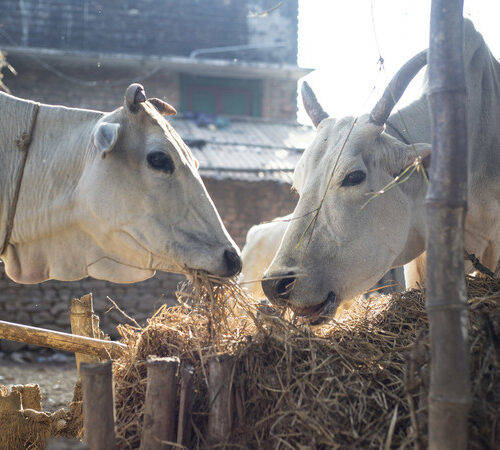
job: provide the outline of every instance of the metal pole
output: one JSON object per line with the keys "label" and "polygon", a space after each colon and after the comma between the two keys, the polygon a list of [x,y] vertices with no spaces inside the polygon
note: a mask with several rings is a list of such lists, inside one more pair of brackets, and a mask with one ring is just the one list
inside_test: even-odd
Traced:
{"label": "metal pole", "polygon": [[464,227],[467,202],[467,148],[466,97],[463,52],[463,0],[432,0],[429,57],[429,101],[433,123],[432,162],[429,188],[426,200],[427,224],[427,269],[426,273],[427,307],[430,325],[431,353],[431,375],[429,399],[429,449],[449,450],[467,449],[467,419],[470,406],[470,380],[466,292],[464,276]]}

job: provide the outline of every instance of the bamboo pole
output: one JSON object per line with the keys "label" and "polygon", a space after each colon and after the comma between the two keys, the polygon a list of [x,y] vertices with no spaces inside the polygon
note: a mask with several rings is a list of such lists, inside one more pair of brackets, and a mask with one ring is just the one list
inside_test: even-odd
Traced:
{"label": "bamboo pole", "polygon": [[433,125],[433,144],[430,184],[426,200],[427,226],[428,231],[426,283],[427,289],[427,308],[430,325],[431,351],[431,374],[429,400],[429,449],[449,450],[467,449],[467,418],[470,405],[470,380],[466,294],[464,275],[464,226],[467,203],[467,157],[466,97],[463,54],[463,0],[432,0],[429,55],[429,100]]}
{"label": "bamboo pole", "polygon": [[17,324],[0,320],[0,338],[20,342],[71,352],[97,356],[102,359],[113,359],[118,358],[126,347],[126,345],[118,342],[96,339],[40,328]]}
{"label": "bamboo pole", "polygon": [[114,410],[113,393],[112,364],[110,360],[103,363],[91,364],[81,364],[81,371],[83,398],[84,434],[84,440],[89,446],[91,450],[112,450],[116,449],[116,441],[114,429]]}
{"label": "bamboo pole", "polygon": [[194,397],[192,384],[193,384],[194,367],[191,365],[186,364],[181,366],[180,385],[179,412],[178,418],[177,437],[177,444],[189,448],[191,437],[191,421]]}
{"label": "bamboo pole", "polygon": [[149,357],[147,363],[147,383],[140,450],[164,450],[173,448],[166,442],[175,443],[176,438],[175,429],[175,416],[177,393],[177,384],[176,375],[180,360],[176,357],[168,357],[164,358],[154,357]]}
{"label": "bamboo pole", "polygon": [[[78,298],[73,298],[71,302],[70,313],[71,330],[73,335],[78,335],[92,338],[96,338],[94,330],[94,315],[92,294],[88,294]],[[79,353],[75,353],[78,375],[80,375],[80,363],[96,363],[100,360],[98,356]]]}
{"label": "bamboo pole", "polygon": [[233,365],[233,358],[228,355],[222,355],[211,358],[208,362],[208,390],[209,398],[208,441],[212,446],[224,445],[229,437],[232,427],[232,385],[231,380]]}

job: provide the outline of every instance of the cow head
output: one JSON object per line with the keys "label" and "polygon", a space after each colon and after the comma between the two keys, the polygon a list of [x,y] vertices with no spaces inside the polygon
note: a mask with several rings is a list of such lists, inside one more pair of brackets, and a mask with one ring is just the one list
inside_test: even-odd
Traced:
{"label": "cow head", "polygon": [[[188,269],[201,269],[220,276],[232,276],[239,272],[241,265],[236,246],[228,235],[198,173],[198,165],[188,148],[163,115],[175,114],[174,108],[158,99],[147,100],[142,86],[134,84],[127,89],[124,107],[102,118],[94,129],[93,140],[97,155],[81,183],[82,195],[89,198],[89,206],[103,228],[101,236],[106,236],[105,246],[114,245],[114,251],[128,267],[138,265],[144,268],[178,272],[184,272]],[[89,267],[91,272],[102,273],[103,266],[115,264],[108,260]]]}
{"label": "cow head", "polygon": [[[97,120],[89,121],[87,144],[79,149],[72,148],[73,142],[69,139],[63,143],[64,149],[41,185],[47,192],[42,195],[53,199],[46,206],[50,214],[37,211],[35,236],[21,239],[22,228],[14,230],[19,243],[13,242],[4,258],[10,276],[21,282],[39,282],[49,278],[68,280],[81,278],[87,275],[116,282],[135,282],[151,277],[156,270],[184,273],[192,269],[199,269],[223,277],[232,276],[240,272],[241,262],[237,247],[229,236],[206,190],[198,172],[198,164],[188,148],[163,115],[175,114],[175,109],[159,99],[146,99],[143,87],[133,83],[126,92],[124,105],[111,113],[98,115]],[[30,220],[26,216],[28,207],[22,204],[16,216],[17,223]],[[35,168],[29,167],[33,177],[38,176]],[[20,203],[27,202],[27,196],[23,196]],[[23,187],[30,182],[26,178]]]}
{"label": "cow head", "polygon": [[405,170],[416,160],[428,162],[431,148],[428,144],[407,145],[385,132],[385,123],[393,107],[411,79],[426,62],[426,53],[421,53],[406,64],[397,74],[372,112],[357,119],[350,117],[337,120],[328,117],[321,107],[307,84],[303,86],[302,94],[305,107],[317,129],[315,139],[302,156],[294,172],[294,184],[300,198],[276,256],[265,274],[262,284],[267,297],[274,303],[291,307],[297,314],[317,323],[332,315],[342,301],[352,298],[375,284],[390,268],[402,265],[417,256],[424,249],[423,222],[425,216],[422,212],[426,187],[425,177],[415,174],[403,183],[394,185],[383,193],[378,193],[391,184],[398,175],[405,179]]}

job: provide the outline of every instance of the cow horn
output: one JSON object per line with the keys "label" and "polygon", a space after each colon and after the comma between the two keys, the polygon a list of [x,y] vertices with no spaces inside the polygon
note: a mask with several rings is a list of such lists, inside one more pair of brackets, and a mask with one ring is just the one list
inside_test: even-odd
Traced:
{"label": "cow horn", "polygon": [[303,104],[305,109],[307,113],[311,119],[315,127],[317,127],[321,121],[329,116],[323,109],[319,103],[313,91],[307,82],[304,81],[302,85],[301,92]]}
{"label": "cow horn", "polygon": [[423,50],[404,64],[394,76],[385,90],[382,96],[370,113],[370,121],[375,124],[381,126],[386,122],[394,107],[401,97],[411,81],[427,62],[427,50]]}
{"label": "cow horn", "polygon": [[138,104],[146,101],[146,96],[143,85],[137,83],[133,83],[128,87],[126,91],[125,98],[126,105],[131,112],[136,112],[138,109]]}

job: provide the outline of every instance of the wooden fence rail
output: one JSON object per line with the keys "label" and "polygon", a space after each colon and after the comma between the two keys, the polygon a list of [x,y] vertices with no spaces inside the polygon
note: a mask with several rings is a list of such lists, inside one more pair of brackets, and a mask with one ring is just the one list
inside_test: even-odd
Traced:
{"label": "wooden fence rail", "polygon": [[114,359],[120,356],[126,347],[123,343],[74,335],[72,334],[45,329],[8,322],[0,320],[0,339],[4,339],[56,349],[75,353],[79,353],[87,355],[96,356],[102,359]]}

